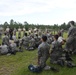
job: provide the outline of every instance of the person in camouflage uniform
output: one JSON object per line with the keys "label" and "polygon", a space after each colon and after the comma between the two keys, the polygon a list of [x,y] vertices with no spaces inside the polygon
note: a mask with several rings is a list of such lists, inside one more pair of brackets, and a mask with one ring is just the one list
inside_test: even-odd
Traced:
{"label": "person in camouflage uniform", "polygon": [[0,27],[0,39],[2,39],[3,29],[3,27]]}
{"label": "person in camouflage uniform", "polygon": [[4,55],[8,53],[8,46],[3,43],[2,44],[0,47],[0,55]]}
{"label": "person in camouflage uniform", "polygon": [[6,31],[5,31],[8,37],[9,37],[9,31],[10,29],[7,25]]}
{"label": "person in camouflage uniform", "polygon": [[47,36],[43,35],[41,39],[42,41],[43,42],[39,45],[38,50],[38,66],[45,70],[52,70],[58,72],[56,71],[60,71],[59,70],[55,68],[48,65],[46,65],[46,62],[50,55],[49,54],[50,46],[47,42]]}
{"label": "person in camouflage uniform", "polygon": [[29,46],[29,41],[27,35],[27,33],[25,33],[24,37],[22,39],[23,46],[27,49]]}
{"label": "person in camouflage uniform", "polygon": [[13,35],[16,35],[16,30],[17,32],[16,28],[14,28],[13,33]]}
{"label": "person in camouflage uniform", "polygon": [[50,56],[51,59],[51,63],[57,63],[57,62],[62,56],[63,51],[61,43],[58,41],[58,35],[54,35],[54,41],[52,43],[52,50]]}
{"label": "person in camouflage uniform", "polygon": [[18,32],[18,38],[21,38],[21,29],[19,25]]}
{"label": "person in camouflage uniform", "polygon": [[31,40],[29,41],[30,45],[31,48],[32,46],[35,50],[36,46],[35,48],[36,44],[35,41],[34,36],[31,36]]}
{"label": "person in camouflage uniform", "polygon": [[2,39],[2,43],[3,43],[8,46],[9,46],[9,38],[6,34],[5,32],[4,35]]}
{"label": "person in camouflage uniform", "polygon": [[43,68],[46,66],[46,62],[49,57],[49,53],[50,47],[48,43],[46,42],[47,40],[47,36],[43,35],[41,41],[42,39],[42,43],[39,45],[38,50],[38,64]]}
{"label": "person in camouflage uniform", "polygon": [[24,26],[22,30],[23,30],[23,37],[26,31],[25,26]]}
{"label": "person in camouflage uniform", "polygon": [[9,53],[14,54],[15,55],[17,51],[17,47],[15,43],[12,41],[10,41],[10,44],[8,48],[9,49]]}
{"label": "person in camouflage uniform", "polygon": [[76,53],[76,27],[74,27],[75,23],[74,21],[70,21],[68,24],[72,27],[70,27],[68,33],[68,37],[66,41],[66,45],[64,46],[66,46],[66,50],[71,53]]}

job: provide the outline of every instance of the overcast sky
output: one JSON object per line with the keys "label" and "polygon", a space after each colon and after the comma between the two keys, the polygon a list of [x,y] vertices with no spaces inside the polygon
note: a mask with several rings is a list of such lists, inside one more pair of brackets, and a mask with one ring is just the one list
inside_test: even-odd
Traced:
{"label": "overcast sky", "polygon": [[12,20],[23,23],[25,21],[29,22],[27,23],[40,24],[51,24],[49,25],[58,24],[62,24],[63,22],[67,22],[66,23],[70,20],[72,20],[76,21],[76,0],[0,0],[0,24],[5,22],[6,20],[9,24],[10,19],[14,19]]}

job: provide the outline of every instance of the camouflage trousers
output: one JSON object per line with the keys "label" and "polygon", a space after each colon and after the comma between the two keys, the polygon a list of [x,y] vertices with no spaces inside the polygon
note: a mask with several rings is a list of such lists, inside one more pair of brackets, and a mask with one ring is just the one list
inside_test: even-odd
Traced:
{"label": "camouflage trousers", "polygon": [[49,57],[41,57],[40,60],[40,64],[41,68],[44,68],[46,66],[46,62],[48,58]]}
{"label": "camouflage trousers", "polygon": [[67,51],[72,51],[76,50],[76,36],[69,36],[66,42],[66,43],[65,47]]}

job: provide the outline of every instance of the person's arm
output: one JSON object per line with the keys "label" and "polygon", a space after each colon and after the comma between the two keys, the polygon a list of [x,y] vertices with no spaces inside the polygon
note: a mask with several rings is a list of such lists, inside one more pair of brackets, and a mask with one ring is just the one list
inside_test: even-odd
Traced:
{"label": "person's arm", "polygon": [[60,37],[58,38],[58,42],[60,42],[63,46],[65,43],[65,39],[62,38],[64,37]]}
{"label": "person's arm", "polygon": [[71,26],[68,31],[68,38],[70,36],[74,27],[72,26]]}
{"label": "person's arm", "polygon": [[40,59],[42,55],[41,49],[39,45],[38,50],[38,66],[40,63]]}

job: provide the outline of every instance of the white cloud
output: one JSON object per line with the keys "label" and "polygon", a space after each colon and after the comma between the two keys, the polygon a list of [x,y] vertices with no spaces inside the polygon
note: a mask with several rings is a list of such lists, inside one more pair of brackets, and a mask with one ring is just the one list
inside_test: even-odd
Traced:
{"label": "white cloud", "polygon": [[74,0],[1,0],[0,3],[0,10],[3,10],[1,11],[0,11],[0,15],[3,16],[7,16],[20,15],[28,14],[38,12],[49,12],[53,10],[51,9],[58,8],[62,8],[67,9],[76,8],[76,6],[74,2]]}
{"label": "white cloud", "polygon": [[[72,19],[76,19],[75,17],[76,11],[76,0],[0,0],[0,14],[1,18],[3,15],[4,17],[7,16],[5,17],[10,16],[8,17],[12,16],[11,17],[15,16],[19,16],[31,14],[32,15],[34,13],[45,13],[46,15],[43,16],[46,16],[47,16],[47,18],[47,21],[45,21],[46,19],[44,21],[43,18],[41,17],[40,16],[41,20],[39,23],[43,23],[43,20],[45,24],[46,23],[50,23],[49,24],[56,22],[54,23],[60,23],[65,21],[66,22],[72,18]],[[47,13],[48,13],[52,14],[49,16],[48,17],[47,15]],[[53,22],[50,22],[50,18],[51,20]],[[52,16],[52,19],[51,17]]]}

